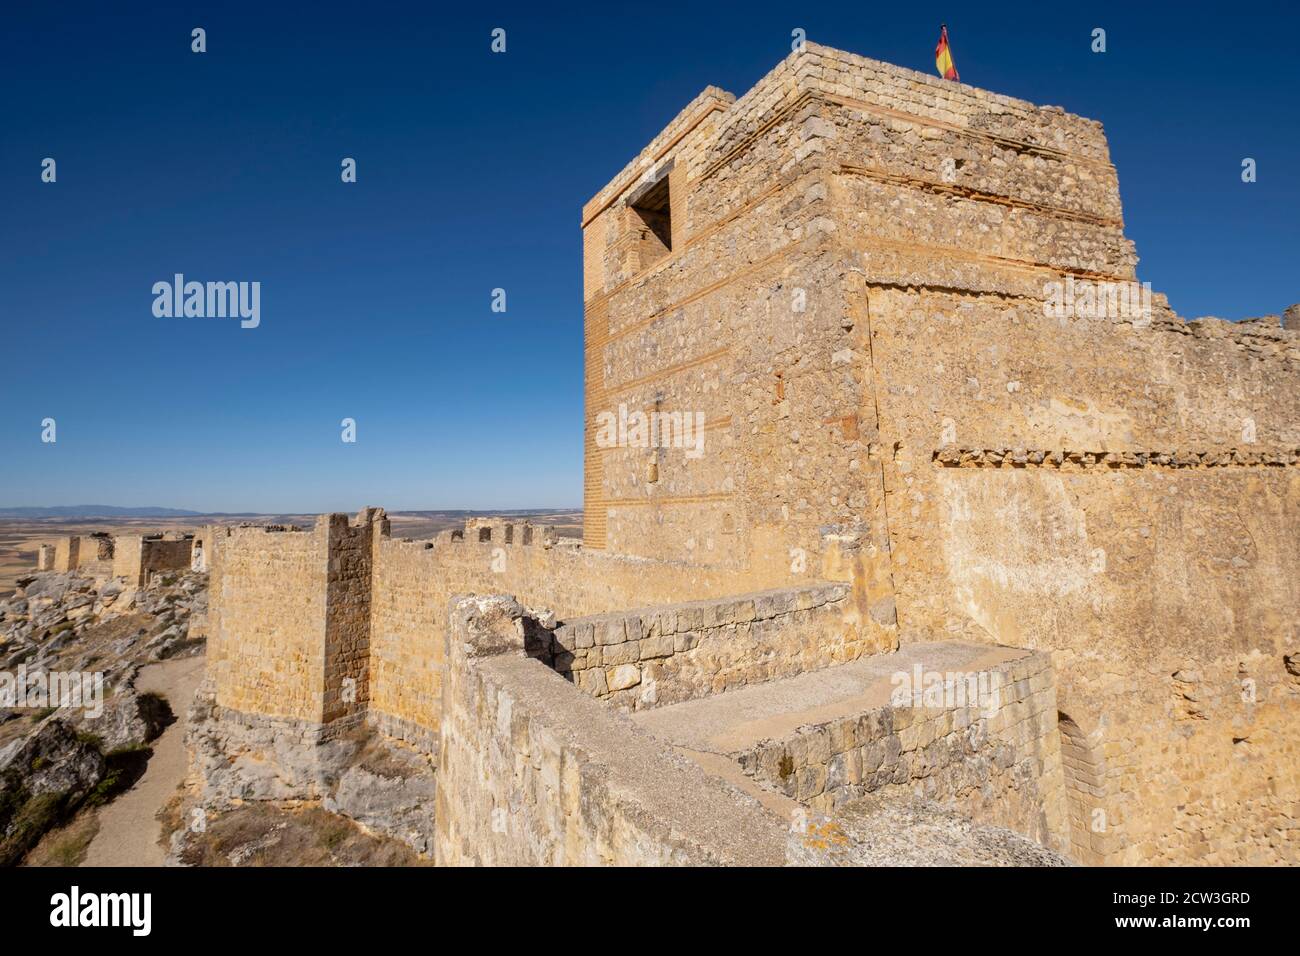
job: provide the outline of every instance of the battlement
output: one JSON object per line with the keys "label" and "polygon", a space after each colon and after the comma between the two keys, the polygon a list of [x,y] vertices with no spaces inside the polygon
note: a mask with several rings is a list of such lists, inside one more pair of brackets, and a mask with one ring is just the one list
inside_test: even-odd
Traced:
{"label": "battlement", "polygon": [[[211,575],[209,667],[214,697],[260,762],[275,764],[275,740],[323,740],[362,720],[430,752],[448,746],[445,848],[457,859],[554,859],[574,793],[620,806],[597,821],[572,820],[584,859],[639,859],[640,845],[609,853],[598,828],[624,826],[668,859],[740,859],[736,847],[685,848],[642,814],[680,806],[650,786],[629,803],[596,782],[635,752],[715,810],[719,803],[663,747],[734,757],[729,784],[766,801],[776,792],[818,810],[879,793],[933,793],[1091,863],[1293,862],[1300,857],[1290,820],[1300,781],[1290,743],[1297,723],[1295,620],[1299,619],[1300,312],[1230,324],[1210,317],[1187,322],[1141,280],[1102,126],[1089,119],[812,44],[784,59],[740,98],[709,86],[582,208],[585,377],[583,542],[522,521],[477,518],[425,541],[393,540],[382,509],[322,517],[312,530],[208,529],[199,537]],[[971,667],[1017,685],[1004,714],[979,720],[946,713],[896,719],[844,687],[892,661],[974,659],[980,646],[1011,656]],[[803,679],[837,714],[799,710],[807,722],[729,750],[673,730],[652,748],[615,718],[623,710],[646,728],[668,712],[767,722]],[[511,653],[471,654],[472,608],[493,606],[526,632]],[[499,799],[528,805],[528,834],[550,833],[539,846],[506,846],[486,822]],[[533,766],[591,776],[559,786],[514,768],[525,745]],[[519,738],[508,699],[529,713]],[[564,760],[551,752],[552,730],[567,740]]]}
{"label": "battlement", "polygon": [[77,571],[92,577],[119,577],[136,586],[146,585],[153,574],[192,568],[194,535],[177,532],[160,532],[144,535],[119,535],[115,537],[105,532],[95,532],[86,536],[76,535],[62,537],[54,543],[38,546],[37,569],[63,572]]}

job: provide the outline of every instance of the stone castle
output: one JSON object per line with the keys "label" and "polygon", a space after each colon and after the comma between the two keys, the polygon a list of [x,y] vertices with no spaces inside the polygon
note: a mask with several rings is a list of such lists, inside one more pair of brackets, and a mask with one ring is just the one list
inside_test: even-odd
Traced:
{"label": "stone castle", "polygon": [[102,531],[86,535],[74,535],[61,537],[51,544],[40,544],[37,554],[37,570],[63,572],[78,571],[88,576],[121,578],[134,586],[145,586],[155,574],[181,570],[206,570],[202,541],[191,534],[175,532],[113,536]]}
{"label": "stone castle", "polygon": [[1135,295],[1137,253],[1124,234],[1117,176],[1100,123],[813,44],[790,55],[741,98],[708,87],[583,208],[586,438],[583,541],[524,523],[479,520],[426,541],[394,540],[382,509],[321,517],[313,530],[214,527],[203,530],[212,601],[199,780],[218,774],[242,798],[313,798],[328,786],[330,748],[365,724],[436,763],[436,859],[446,863],[775,863],[805,860],[807,848],[868,860],[890,807],[918,800],[969,819],[972,848],[985,827],[1005,828],[1081,864],[1300,863],[1300,547],[1300,330],[1294,314],[1240,322],[1180,319],[1161,295]]}

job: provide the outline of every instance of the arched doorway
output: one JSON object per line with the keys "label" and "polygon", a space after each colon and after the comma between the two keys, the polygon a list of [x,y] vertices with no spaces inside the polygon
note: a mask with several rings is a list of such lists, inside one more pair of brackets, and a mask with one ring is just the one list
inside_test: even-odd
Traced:
{"label": "arched doorway", "polygon": [[1062,762],[1070,827],[1070,854],[1077,862],[1087,865],[1097,865],[1104,862],[1103,843],[1110,825],[1104,805],[1105,785],[1102,761],[1097,749],[1075,721],[1062,711],[1058,716]]}

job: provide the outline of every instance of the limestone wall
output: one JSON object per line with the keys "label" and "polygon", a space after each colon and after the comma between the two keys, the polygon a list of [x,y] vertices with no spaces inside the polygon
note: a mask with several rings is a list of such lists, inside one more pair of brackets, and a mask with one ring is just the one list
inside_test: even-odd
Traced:
{"label": "limestone wall", "polygon": [[[587,545],[621,553],[738,569],[777,568],[787,580],[805,572],[821,578],[828,508],[854,527],[879,511],[878,477],[863,467],[871,434],[861,427],[860,369],[854,368],[828,248],[826,176],[809,142],[816,105],[803,97],[791,63],[787,61],[724,112],[710,113],[711,126],[679,140],[671,156],[673,201],[685,215],[685,226],[674,220],[672,253],[643,269],[629,271],[608,257],[586,263],[605,275],[587,301],[587,479],[585,529]],[[704,439],[691,450],[601,441],[599,414],[689,414],[703,423]],[[618,222],[610,220],[606,240],[617,245]],[[622,203],[636,196],[630,180]],[[588,224],[585,241],[602,225]]]}
{"label": "limestone wall", "polygon": [[116,544],[113,560],[113,573],[115,577],[121,577],[138,586],[142,583],[144,540],[142,535],[123,535]]}
{"label": "limestone wall", "polygon": [[[679,603],[682,595],[705,598],[744,594],[785,580],[780,568],[764,572],[701,568],[678,562],[660,562],[554,543],[550,530],[505,522],[455,533],[445,532],[433,541],[402,541],[376,536],[370,648],[369,703],[377,722],[394,735],[417,742],[436,730],[441,712],[440,689],[447,676],[442,654],[448,601],[456,593],[510,593],[529,605],[552,607],[567,620],[650,605]],[[862,623],[871,616],[854,602],[842,599],[836,606],[835,626],[823,633],[803,635],[805,661],[820,660],[825,663],[894,646]],[[755,650],[743,640],[731,649],[718,648],[712,638],[704,644],[710,661],[731,655],[734,669]],[[707,657],[696,654],[667,669],[669,673],[703,667]],[[688,679],[699,684],[704,678],[701,669]]]}
{"label": "limestone wall", "polygon": [[816,810],[829,811],[871,793],[902,802],[911,796],[954,807],[975,821],[1007,827],[1069,854],[1063,835],[1069,830],[1053,674],[1049,654],[1030,654],[971,676],[989,680],[984,697],[955,697],[967,689],[950,686],[944,692],[966,705],[920,706],[904,700],[862,714],[804,726],[794,736],[765,741],[738,756],[746,774]]}
{"label": "limestone wall", "polygon": [[55,543],[55,552],[53,569],[60,572],[75,571],[79,564],[81,540],[79,536],[68,536],[57,539]]}
{"label": "limestone wall", "polygon": [[373,536],[378,529],[375,521],[384,522],[377,509],[366,509],[356,523],[350,523],[346,515],[330,515],[329,526],[324,645],[324,721],[329,722],[341,717],[360,715],[369,704],[369,673],[373,582],[372,578]]}
{"label": "limestone wall", "polygon": [[[1291,745],[1300,704],[1285,667],[1300,616],[1300,510],[1300,340],[1274,323],[1180,322],[1157,298],[1151,321],[1048,317],[1029,285],[1003,284],[1004,273],[931,265],[935,288],[912,292],[868,281],[861,300],[873,334],[886,487],[890,494],[889,527],[901,640],[926,640],[943,633],[1056,652],[1062,710],[1089,743],[1072,780],[1078,854],[1087,862],[1296,862],[1300,855],[1293,824],[1300,774]],[[1216,674],[1220,708],[1206,719],[1178,720],[1170,674]],[[1233,682],[1249,679],[1257,698],[1248,702]]]}
{"label": "limestone wall", "polygon": [[312,531],[274,531],[253,527],[216,529],[209,581],[209,637],[206,666],[219,706],[242,712],[320,722],[325,712],[324,636],[325,632],[329,530],[328,518],[323,518]]}
{"label": "limestone wall", "polygon": [[479,598],[457,606],[448,639],[448,661],[437,792],[437,858],[441,864],[534,865],[780,865],[785,859],[786,828],[757,803],[704,774],[696,765],[675,756],[620,715],[582,693],[542,663],[524,656],[521,607],[503,599]]}
{"label": "limestone wall", "polygon": [[[153,573],[188,570],[191,565],[192,540],[188,536],[155,534],[151,535],[124,535],[113,538],[101,538],[98,545],[100,560],[111,561],[111,574],[122,578],[136,586],[145,586]],[[84,564],[86,544],[84,540],[81,549]]]}
{"label": "limestone wall", "polygon": [[635,710],[707,696],[750,684],[822,668],[884,649],[864,643],[860,630],[845,620],[850,607],[846,585],[780,590],[582,618],[566,622],[554,630],[551,666],[587,693],[626,709]]}

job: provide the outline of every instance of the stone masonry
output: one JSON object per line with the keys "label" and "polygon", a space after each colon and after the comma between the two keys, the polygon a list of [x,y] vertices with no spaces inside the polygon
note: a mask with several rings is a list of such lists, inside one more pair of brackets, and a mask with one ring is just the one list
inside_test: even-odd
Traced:
{"label": "stone masonry", "polygon": [[[696,706],[800,679],[940,652],[948,644],[1018,651],[1027,695],[993,726],[1007,738],[970,748],[954,711],[888,718],[867,708],[826,726],[803,782],[780,772],[782,739],[700,764],[751,797],[862,820],[844,801],[930,796],[990,826],[1006,826],[1085,863],[1300,863],[1300,548],[1300,334],[1294,312],[1236,323],[1178,317],[1162,294],[1140,289],[1137,251],[1124,234],[1117,173],[1099,122],[809,43],[738,98],[709,86],[582,209],[585,357],[583,542],[523,523],[478,522],[428,541],[392,540],[382,510],[322,517],[313,531],[206,528],[202,555],[212,575],[209,702],[234,725],[252,728],[267,754],[363,721],[442,760],[438,823],[448,862],[737,862],[751,858],[704,835],[688,846],[648,822],[653,792],[619,803],[624,731],[601,725],[535,765],[538,773],[582,772],[541,786],[511,753],[521,744],[485,710],[471,710],[471,686],[540,717],[551,694],[567,725]],[[455,596],[509,595],[533,613],[523,655],[461,654],[452,630],[473,631]],[[549,836],[508,847],[490,819],[509,800],[528,800]],[[908,760],[865,773],[877,749]],[[590,800],[614,800],[613,816],[591,817]]]}

